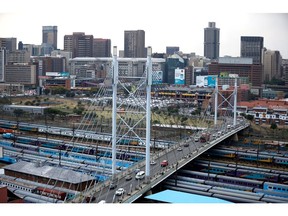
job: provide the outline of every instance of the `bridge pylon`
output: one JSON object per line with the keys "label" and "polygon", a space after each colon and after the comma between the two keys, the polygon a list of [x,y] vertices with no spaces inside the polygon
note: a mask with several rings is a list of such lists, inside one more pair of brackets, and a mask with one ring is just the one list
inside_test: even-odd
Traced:
{"label": "bridge pylon", "polygon": [[[237,92],[238,84],[237,86],[238,77],[233,77],[234,81],[234,87],[232,92],[231,94],[231,90],[224,89],[224,87],[221,88],[223,89],[219,89],[219,79],[217,76],[215,81],[214,102],[214,125],[217,126],[218,122],[218,115],[222,117],[222,122],[221,127],[225,126],[229,124],[233,124],[235,126],[237,122],[236,123],[237,117]],[[233,119],[234,120],[230,122],[226,122],[227,118],[224,117],[229,117]]]}

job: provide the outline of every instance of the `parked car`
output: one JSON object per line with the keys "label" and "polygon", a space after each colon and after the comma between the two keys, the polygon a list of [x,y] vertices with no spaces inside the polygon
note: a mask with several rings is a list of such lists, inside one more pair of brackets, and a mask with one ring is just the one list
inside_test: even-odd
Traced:
{"label": "parked car", "polygon": [[150,165],[155,165],[156,163],[154,160],[150,162]]}
{"label": "parked car", "polygon": [[160,167],[164,167],[168,166],[168,161],[167,160],[163,160],[160,165],[162,166]]}
{"label": "parked car", "polygon": [[125,192],[124,188],[120,188],[116,190],[115,194],[118,196],[120,196],[124,194]]}
{"label": "parked car", "polygon": [[182,151],[182,149],[183,148],[179,147],[178,146],[177,151]]}

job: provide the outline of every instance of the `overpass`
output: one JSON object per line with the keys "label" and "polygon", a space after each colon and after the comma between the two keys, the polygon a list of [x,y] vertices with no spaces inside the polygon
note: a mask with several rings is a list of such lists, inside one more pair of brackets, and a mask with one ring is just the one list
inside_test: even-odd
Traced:
{"label": "overpass", "polygon": [[[229,137],[236,136],[238,132],[247,128],[251,124],[244,122],[238,124],[231,129],[222,129],[223,132],[221,136],[212,137],[211,140],[203,143],[199,142],[195,143],[192,137],[169,148],[155,155],[151,156],[151,159],[157,163],[151,166],[151,170],[149,178],[145,177],[145,179],[135,179],[135,170],[145,170],[145,161],[140,162],[117,174],[115,177],[99,183],[93,186],[82,193],[72,201],[73,203],[90,202],[95,202],[97,203],[105,200],[106,203],[132,203],[145,194],[151,193],[151,190],[167,178],[200,155]],[[118,186],[116,188],[122,188],[126,191],[123,195],[117,196],[115,194],[115,189],[109,189],[112,183]],[[168,160],[168,166],[162,168],[160,164],[164,160]],[[125,178],[131,174],[132,179],[128,182]],[[215,130],[210,134],[218,134],[219,131]]]}

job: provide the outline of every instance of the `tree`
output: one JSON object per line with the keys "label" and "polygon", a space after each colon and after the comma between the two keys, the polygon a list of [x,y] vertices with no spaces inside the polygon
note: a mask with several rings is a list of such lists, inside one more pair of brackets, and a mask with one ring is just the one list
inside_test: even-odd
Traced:
{"label": "tree", "polygon": [[16,117],[17,125],[17,130],[18,128],[19,122],[19,118],[24,115],[25,111],[21,109],[15,109],[13,112]]}
{"label": "tree", "polygon": [[48,95],[50,93],[50,89],[45,88],[43,91],[45,95]]}
{"label": "tree", "polygon": [[273,122],[272,124],[271,122],[270,128],[274,130],[275,129],[277,129],[277,124]]}
{"label": "tree", "polygon": [[57,109],[52,108],[48,108],[44,110],[44,114],[45,116],[49,116],[50,117],[53,122],[54,120],[56,115],[60,113],[59,112]]}
{"label": "tree", "polygon": [[23,115],[24,115],[25,111],[21,109],[15,109],[13,112],[17,119]]}
{"label": "tree", "polygon": [[248,115],[250,114],[246,115],[247,120],[253,121],[254,120],[254,116],[252,115]]}

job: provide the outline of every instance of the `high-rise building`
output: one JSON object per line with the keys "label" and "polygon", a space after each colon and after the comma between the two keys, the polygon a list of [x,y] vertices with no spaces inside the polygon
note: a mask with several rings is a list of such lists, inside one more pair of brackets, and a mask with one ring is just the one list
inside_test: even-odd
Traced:
{"label": "high-rise building", "polygon": [[8,51],[16,51],[17,41],[17,39],[15,38],[0,38],[0,47],[3,47],[1,48],[6,47],[4,48]]}
{"label": "high-rise building", "polygon": [[167,46],[166,49],[166,54],[168,55],[172,55],[176,52],[179,52],[179,47],[175,46]]}
{"label": "high-rise building", "polygon": [[204,56],[212,60],[214,59],[218,59],[219,58],[220,42],[220,29],[218,28],[216,28],[216,23],[214,22],[209,22],[207,28],[204,28]]}
{"label": "high-rise building", "polygon": [[17,50],[13,52],[9,52],[7,56],[7,62],[8,64],[15,63],[29,63],[30,61],[30,56],[28,51],[26,50]]}
{"label": "high-rise building", "polygon": [[281,70],[282,58],[279,51],[267,50],[265,49],[263,53],[263,63],[264,77],[264,81],[271,81],[272,78],[280,79],[281,77]]}
{"label": "high-rise building", "polygon": [[284,78],[285,84],[285,86],[288,86],[288,59],[282,59],[282,73]]}
{"label": "high-rise building", "polygon": [[18,43],[18,50],[23,50],[23,43],[24,42],[20,41]]}
{"label": "high-rise building", "polygon": [[263,41],[264,41],[263,37],[251,36],[241,36],[241,57],[246,58],[252,58],[253,60],[253,64],[261,64],[262,57]]}
{"label": "high-rise building", "polygon": [[73,35],[65,35],[64,38],[64,50],[72,52],[72,56],[73,58],[78,57],[92,57],[93,55],[93,35],[85,35],[85,33],[83,32],[74,32]]}
{"label": "high-rise building", "polygon": [[57,49],[57,26],[43,26],[42,29],[42,43],[44,43],[52,45],[53,49]]}
{"label": "high-rise building", "polygon": [[219,77],[225,76],[229,76],[229,74],[237,74],[241,78],[247,78],[252,85],[253,88],[259,88],[262,86],[263,82],[263,72],[262,65],[256,64],[253,63],[253,59],[251,58],[229,57],[221,57],[217,60],[219,61],[212,62],[208,66],[208,75],[216,75]]}
{"label": "high-rise building", "polygon": [[110,39],[94,38],[93,41],[93,57],[111,57],[111,41]]}
{"label": "high-rise building", "polygon": [[124,57],[137,58],[144,58],[146,54],[145,53],[145,31],[143,30],[137,30],[133,31],[125,31],[124,34]]}
{"label": "high-rise building", "polygon": [[184,69],[185,65],[184,59],[180,56],[178,54],[174,54],[166,58],[166,64],[165,71],[163,75],[163,82],[165,83],[172,84],[176,84],[175,79],[175,70],[178,69]]}
{"label": "high-rise building", "polygon": [[5,81],[11,83],[20,83],[25,85],[26,86],[30,86],[30,87],[34,86],[35,88],[36,80],[36,66],[34,65],[29,64],[25,63],[16,63],[12,64],[6,65],[5,70]]}
{"label": "high-rise building", "polygon": [[5,48],[1,48],[0,46],[0,82],[4,82],[5,80],[5,66],[7,62],[7,57],[6,50]]}

